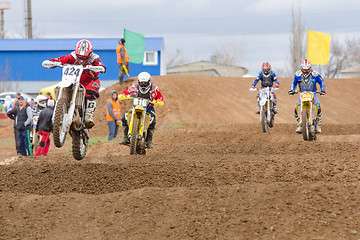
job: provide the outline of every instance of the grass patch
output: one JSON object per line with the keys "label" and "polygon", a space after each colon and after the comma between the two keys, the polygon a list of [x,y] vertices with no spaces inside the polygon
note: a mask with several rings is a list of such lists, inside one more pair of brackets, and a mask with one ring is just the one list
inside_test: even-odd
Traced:
{"label": "grass patch", "polygon": [[98,144],[101,142],[107,142],[107,138],[109,137],[93,136],[95,137],[90,137],[89,141],[88,142],[88,147],[92,147],[90,146]]}
{"label": "grass patch", "polygon": [[72,155],[72,150],[70,149],[71,150],[67,150],[69,151],[62,155],[64,156],[64,157]]}
{"label": "grass patch", "polygon": [[1,140],[0,138],[0,143],[3,144],[8,144],[15,143],[15,142],[14,138],[2,138]]}

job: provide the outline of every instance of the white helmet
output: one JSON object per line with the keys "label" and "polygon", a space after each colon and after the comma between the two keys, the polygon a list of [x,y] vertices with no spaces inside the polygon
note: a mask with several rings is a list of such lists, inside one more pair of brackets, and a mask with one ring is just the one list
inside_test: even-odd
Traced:
{"label": "white helmet", "polygon": [[145,94],[149,92],[152,86],[151,79],[151,75],[147,72],[141,72],[138,76],[138,90],[143,94]]}
{"label": "white helmet", "polygon": [[[46,106],[46,102],[47,98],[46,97],[42,95],[38,95],[36,98],[36,100],[39,106],[45,108]],[[39,102],[44,101],[44,103],[41,103]]]}

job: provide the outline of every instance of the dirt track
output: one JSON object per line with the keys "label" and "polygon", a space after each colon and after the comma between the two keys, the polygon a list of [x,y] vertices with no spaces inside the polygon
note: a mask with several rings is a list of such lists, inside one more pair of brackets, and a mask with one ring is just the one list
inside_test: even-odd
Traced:
{"label": "dirt track", "polygon": [[[280,114],[276,116],[276,124],[269,134],[263,134],[256,114],[255,94],[247,91],[251,79],[220,78],[158,77],[153,79],[165,95],[164,109],[157,109],[158,122],[154,149],[145,156],[128,156],[129,149],[114,142],[103,142],[103,137],[90,148],[86,158],[82,161],[76,161],[68,153],[70,140],[64,148],[55,150],[51,147],[49,156],[41,158],[15,158],[12,163],[0,166],[0,239],[326,239],[360,239],[360,218],[359,181],[360,137],[359,108],[356,103],[356,91],[360,84],[360,80],[326,80],[328,94],[320,99],[323,109],[323,132],[316,142],[304,142],[301,136],[294,133],[293,109],[297,98],[286,94],[290,84],[290,79],[281,79],[281,90],[278,95]],[[12,157],[13,147],[9,122],[2,122],[1,129],[9,134],[1,134],[2,161]],[[92,136],[107,136],[106,123],[102,122],[104,111],[101,107],[106,101],[110,87],[103,94],[96,113],[97,126],[92,132]]]}

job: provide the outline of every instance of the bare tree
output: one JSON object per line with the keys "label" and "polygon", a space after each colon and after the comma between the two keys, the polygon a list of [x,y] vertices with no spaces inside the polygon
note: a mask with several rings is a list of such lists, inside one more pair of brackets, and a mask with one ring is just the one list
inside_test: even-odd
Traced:
{"label": "bare tree", "polygon": [[360,39],[356,38],[349,38],[345,39],[345,43],[341,44],[337,39],[333,37],[331,45],[330,58],[328,63],[324,66],[320,67],[321,72],[325,78],[334,78],[339,77],[342,70],[346,68],[360,63]]}
{"label": "bare tree", "polygon": [[12,80],[10,76],[11,72],[11,68],[9,62],[7,61],[6,60],[5,65],[0,65],[0,92],[7,91],[11,89],[12,89],[13,85],[13,81],[10,80]]}
{"label": "bare tree", "polygon": [[167,67],[172,67],[184,64],[184,63],[188,62],[187,58],[184,55],[182,51],[178,47],[175,54],[167,54],[166,57],[167,62],[166,60]]}
{"label": "bare tree", "polygon": [[242,46],[237,42],[229,40],[224,40],[223,43],[220,48],[215,49],[211,55],[210,58],[211,62],[221,64],[230,65],[234,65],[239,64],[239,62],[242,56],[244,51]]}
{"label": "bare tree", "polygon": [[305,54],[305,30],[304,25],[302,21],[302,14],[300,6],[298,5],[297,9],[292,8],[292,25],[290,37],[290,51],[291,57],[290,57],[288,73],[290,75],[294,74],[299,67],[299,65],[304,58]]}

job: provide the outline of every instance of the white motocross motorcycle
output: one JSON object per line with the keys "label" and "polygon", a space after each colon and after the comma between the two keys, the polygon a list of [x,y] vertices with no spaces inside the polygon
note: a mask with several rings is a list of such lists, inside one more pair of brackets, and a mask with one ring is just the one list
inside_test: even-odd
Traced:
{"label": "white motocross motorcycle", "polygon": [[259,90],[259,94],[258,103],[260,114],[260,120],[263,132],[268,134],[269,130],[269,126],[271,129],[274,125],[274,118],[275,114],[273,110],[273,106],[274,98],[273,94],[270,93],[273,91],[278,91],[279,89],[280,88],[265,87],[260,89],[256,88],[251,88],[248,90],[252,91],[256,91]]}
{"label": "white motocross motorcycle", "polygon": [[56,99],[58,99],[54,110],[53,121],[53,137],[55,146],[59,148],[64,145],[68,131],[72,138],[72,152],[75,159],[80,160],[84,158],[86,154],[88,144],[89,134],[88,130],[85,126],[85,88],[80,83],[80,78],[83,70],[88,69],[95,72],[104,72],[105,68],[101,66],[94,66],[88,65],[88,66],[65,64],[58,62],[52,62],[46,59],[41,65],[46,68],[62,67],[62,81],[60,82],[55,90]]}

